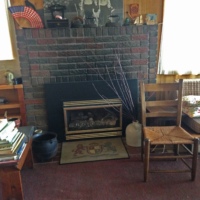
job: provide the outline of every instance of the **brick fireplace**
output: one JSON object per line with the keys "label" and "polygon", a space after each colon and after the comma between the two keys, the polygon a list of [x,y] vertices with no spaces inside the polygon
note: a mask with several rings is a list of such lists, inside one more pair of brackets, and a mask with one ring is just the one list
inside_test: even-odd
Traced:
{"label": "brick fireplace", "polygon": [[47,130],[48,126],[47,116],[44,93],[44,84],[53,83],[72,83],[84,81],[85,82],[90,81],[101,80],[99,73],[107,79],[106,67],[112,75],[112,73],[117,54],[121,61],[121,65],[126,75],[127,79],[134,79],[143,80],[147,82],[155,82],[156,77],[157,43],[157,33],[158,29],[157,25],[144,25],[140,26],[105,27],[89,28],[77,28],[72,29],[68,28],[48,29],[28,29],[16,30],[17,43],[24,89],[27,118],[27,124],[35,126],[42,129]]}

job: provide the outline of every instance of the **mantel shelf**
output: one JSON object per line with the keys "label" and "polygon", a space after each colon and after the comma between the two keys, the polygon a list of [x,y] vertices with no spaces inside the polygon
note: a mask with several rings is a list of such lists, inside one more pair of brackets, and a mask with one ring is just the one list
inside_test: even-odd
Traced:
{"label": "mantel shelf", "polygon": [[0,90],[4,90],[15,89],[19,89],[23,88],[23,85],[22,84],[14,85],[1,85],[0,83]]}
{"label": "mantel shelf", "polygon": [[20,103],[16,102],[14,103],[10,103],[0,104],[0,109],[7,109],[20,108]]}

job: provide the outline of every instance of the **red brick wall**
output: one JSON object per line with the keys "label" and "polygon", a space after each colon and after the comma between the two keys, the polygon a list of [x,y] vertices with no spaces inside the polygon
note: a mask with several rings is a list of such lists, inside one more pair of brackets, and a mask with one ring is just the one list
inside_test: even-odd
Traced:
{"label": "red brick wall", "polygon": [[27,116],[27,123],[43,129],[48,127],[46,120],[46,112],[44,102],[44,92],[43,85],[46,83],[57,83],[79,81],[101,80],[95,68],[106,77],[106,65],[110,72],[111,71],[116,61],[116,53],[120,58],[121,64],[126,74],[127,79],[137,78],[139,80],[143,80],[147,82],[155,82],[156,76],[157,35],[158,28],[157,25],[149,26],[143,25],[141,26],[103,27],[93,28],[86,28],[70,29],[66,28],[52,29],[25,29],[16,31],[17,37],[17,42],[22,76],[24,87]]}

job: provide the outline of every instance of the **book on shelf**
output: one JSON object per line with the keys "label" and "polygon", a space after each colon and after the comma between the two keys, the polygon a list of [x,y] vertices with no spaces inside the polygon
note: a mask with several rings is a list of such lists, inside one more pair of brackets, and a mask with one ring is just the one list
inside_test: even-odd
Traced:
{"label": "book on shelf", "polygon": [[0,143],[0,151],[4,149],[7,149],[12,147],[14,143],[21,134],[18,130],[19,129],[14,129],[12,133],[13,134],[12,139],[8,140],[1,140]]}
{"label": "book on shelf", "polygon": [[0,156],[11,154],[9,155],[15,155],[17,151],[20,147],[22,144],[23,143],[27,142],[26,141],[26,135],[24,133],[18,132],[18,135],[15,140],[10,147],[8,147],[0,148]]}
{"label": "book on shelf", "polygon": [[4,147],[7,147],[12,145],[12,142],[10,141],[12,141],[14,137],[16,137],[18,130],[17,128],[14,128],[12,132],[10,132],[10,133],[7,138],[6,138],[2,140],[0,140],[0,149]]}
{"label": "book on shelf", "polygon": [[13,144],[18,138],[22,133],[18,131],[9,142]]}
{"label": "book on shelf", "polygon": [[10,131],[10,134],[4,139],[7,141],[11,143],[11,142],[17,133],[18,132],[18,128],[16,126],[11,133]]}
{"label": "book on shelf", "polygon": [[0,145],[3,144],[10,143],[6,140],[0,140]]}
{"label": "book on shelf", "polygon": [[24,134],[22,132],[18,132],[16,135],[16,136],[11,143],[12,143],[11,149],[14,148],[22,136]]}
{"label": "book on shelf", "polygon": [[0,150],[3,149],[10,148],[12,145],[13,144],[7,141],[6,143],[1,143],[0,146]]}
{"label": "book on shelf", "polygon": [[20,147],[16,153],[17,155],[16,159],[20,159],[26,147],[27,143],[24,142]]}
{"label": "book on shelf", "polygon": [[6,154],[0,155],[0,164],[2,161],[15,160],[19,160],[23,154],[24,151],[26,147],[27,143],[23,142],[22,142],[18,149],[17,148],[16,152],[14,152],[11,154]]}
{"label": "book on shelf", "polygon": [[14,155],[7,154],[3,156],[0,155],[0,162],[5,161],[14,160],[18,160],[16,159],[17,157],[18,156]]}
{"label": "book on shelf", "polygon": [[6,118],[4,119],[0,119],[0,131],[7,125],[8,121]]}
{"label": "book on shelf", "polygon": [[16,157],[14,156],[10,155],[12,156],[0,157],[0,163],[12,160],[14,161],[18,161],[14,158]]}
{"label": "book on shelf", "polygon": [[21,144],[19,148],[16,152],[12,154],[8,154],[0,155],[0,162],[12,160],[19,160],[21,157],[25,149],[27,144],[25,142]]}
{"label": "book on shelf", "polygon": [[13,153],[16,153],[20,147],[26,140],[25,141],[26,137],[25,139],[25,134],[23,133],[15,145],[13,145],[11,149]]}
{"label": "book on shelf", "polygon": [[15,122],[13,121],[9,121],[11,122],[8,122],[6,126],[0,131],[0,140],[3,140],[7,138],[10,133],[11,132],[12,132],[15,127]]}
{"label": "book on shelf", "polygon": [[0,162],[1,164],[8,161],[10,162],[12,160],[16,160],[20,159],[26,146],[27,138],[26,134],[20,132],[16,126],[14,121],[9,122],[7,119],[0,119]]}

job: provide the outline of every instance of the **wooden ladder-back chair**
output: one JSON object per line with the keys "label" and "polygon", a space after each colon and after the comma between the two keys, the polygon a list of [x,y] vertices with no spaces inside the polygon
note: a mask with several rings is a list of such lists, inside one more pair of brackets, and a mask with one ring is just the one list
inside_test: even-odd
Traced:
{"label": "wooden ladder-back chair", "polygon": [[[198,138],[193,137],[185,130],[181,126],[182,104],[182,90],[183,80],[179,80],[179,82],[173,83],[169,83],[147,84],[140,82],[141,105],[142,119],[142,158],[144,162],[144,181],[146,182],[148,178],[148,173],[165,172],[171,173],[178,172],[191,172],[191,180],[194,181],[196,174],[198,151]],[[186,169],[180,170],[175,169],[165,170],[164,169],[154,170],[150,169],[150,159],[163,159],[167,161],[177,160],[180,159],[187,166]],[[155,126],[148,122],[148,118],[154,119],[154,120],[162,118],[169,119],[169,118],[174,120],[174,124],[170,124],[168,125],[164,124]],[[157,96],[158,92],[160,95],[161,93],[168,94],[172,93],[176,94],[176,97],[170,99],[164,98],[164,100],[158,100]],[[156,152],[151,150],[161,146],[163,151],[164,152]],[[173,151],[166,151],[167,146],[171,146]],[[181,146],[183,147],[181,151],[179,151]]]}

